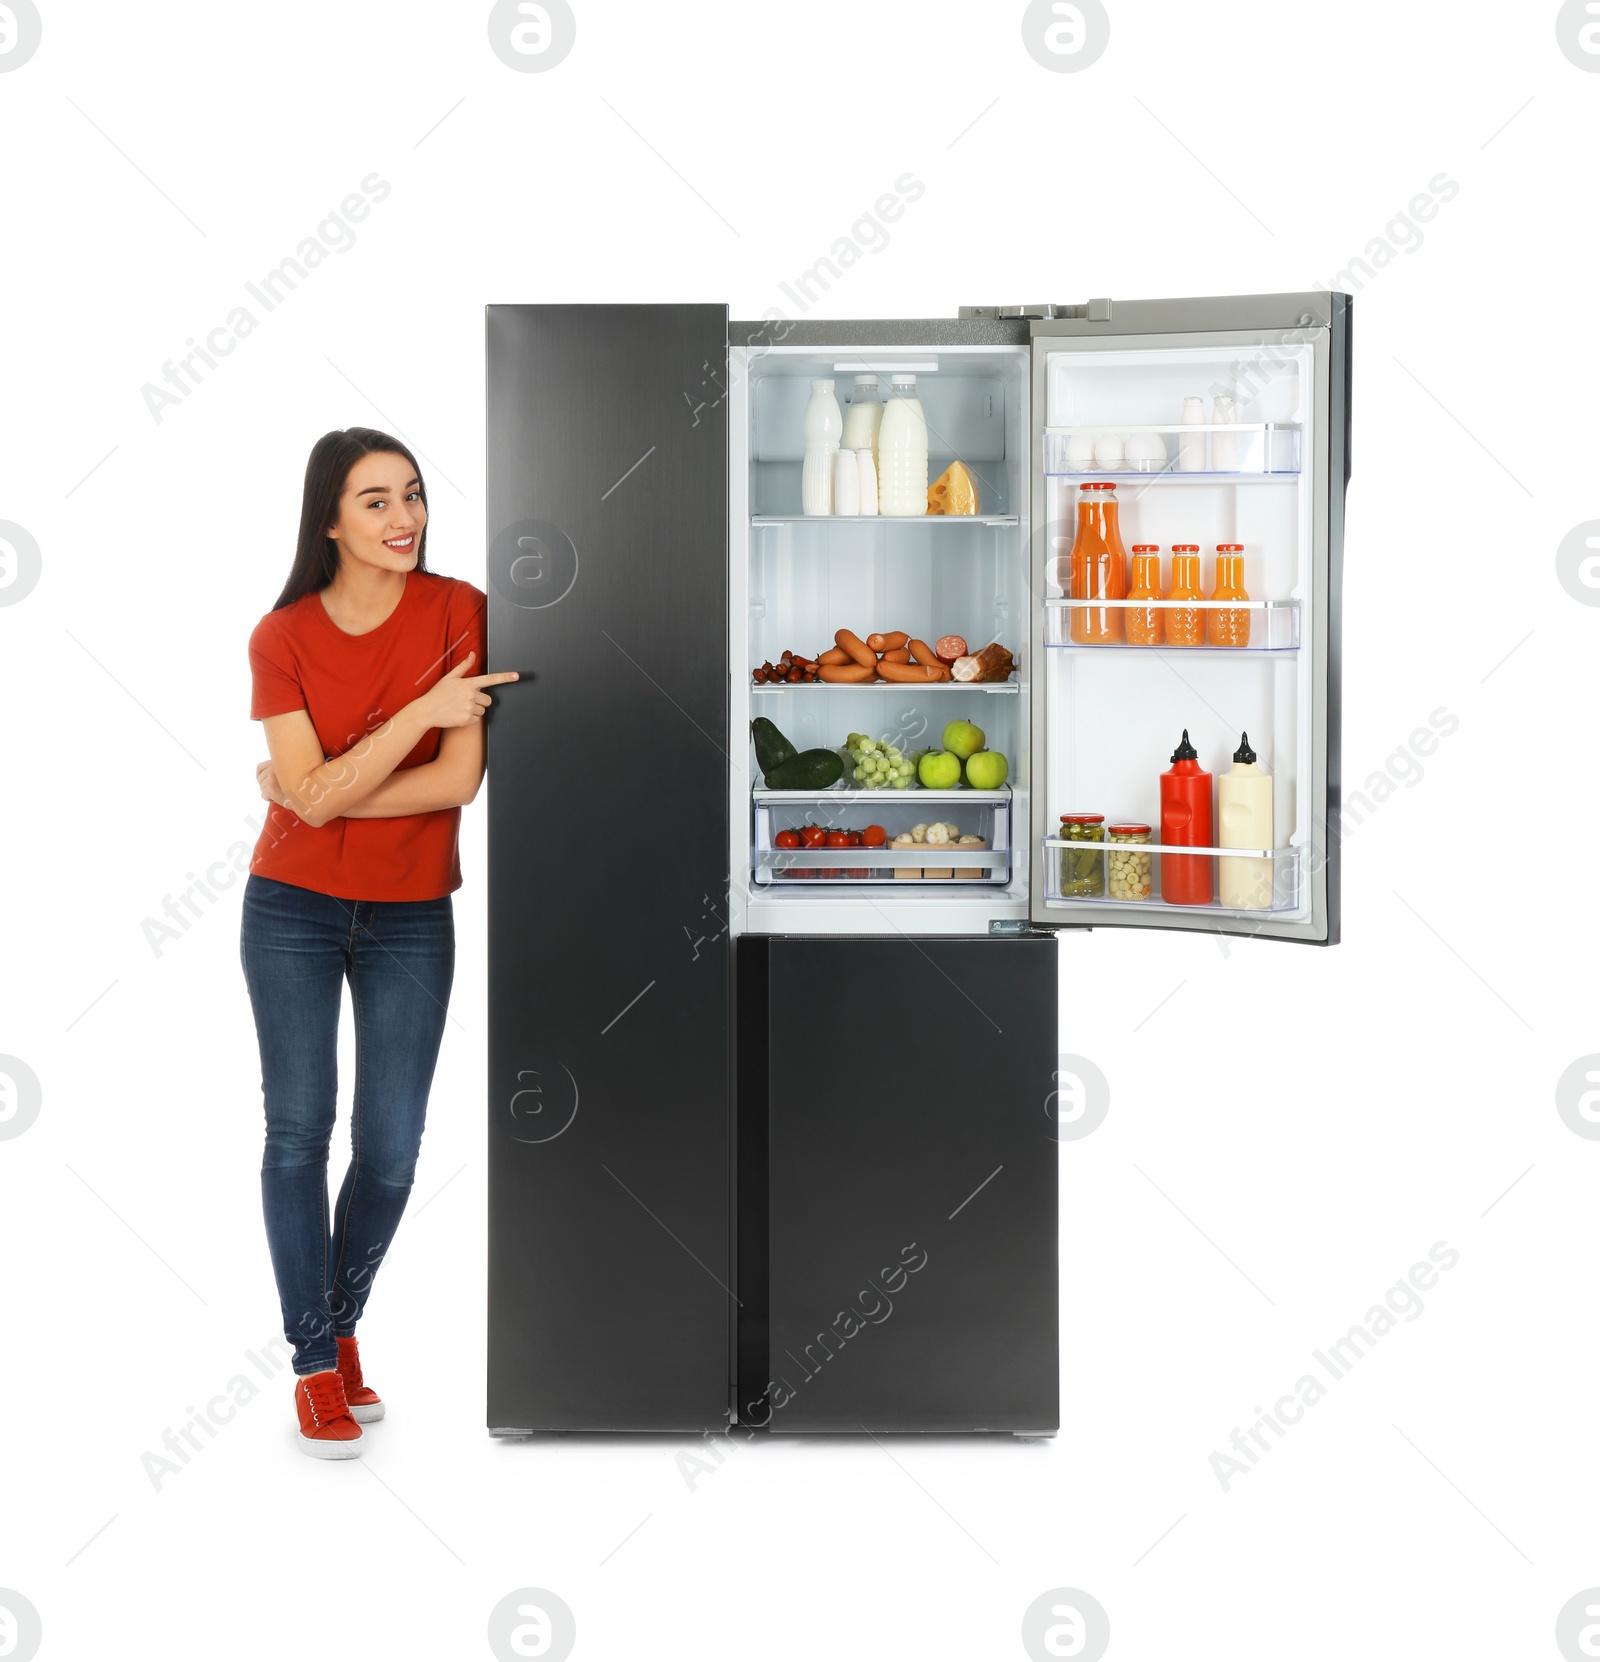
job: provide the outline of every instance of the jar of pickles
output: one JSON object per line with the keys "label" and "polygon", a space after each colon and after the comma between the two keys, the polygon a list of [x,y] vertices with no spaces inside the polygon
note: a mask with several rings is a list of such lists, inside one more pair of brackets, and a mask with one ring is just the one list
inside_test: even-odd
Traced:
{"label": "jar of pickles", "polygon": [[1106,891],[1105,874],[1104,815],[1095,813],[1075,813],[1060,816],[1061,839],[1068,844],[1093,846],[1060,848],[1060,893],[1062,897],[1103,897]]}
{"label": "jar of pickles", "polygon": [[1152,891],[1152,855],[1148,852],[1141,852],[1138,845],[1148,845],[1151,841],[1151,828],[1148,824],[1128,822],[1110,825],[1106,832],[1108,844],[1107,859],[1109,892],[1112,899],[1128,901],[1149,899]]}

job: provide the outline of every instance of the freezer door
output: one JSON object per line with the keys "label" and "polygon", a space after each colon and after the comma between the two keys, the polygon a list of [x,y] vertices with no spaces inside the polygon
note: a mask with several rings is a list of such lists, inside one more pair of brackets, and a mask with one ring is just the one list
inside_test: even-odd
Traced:
{"label": "freezer door", "polygon": [[[1351,303],[1346,294],[1321,293],[1089,304],[1033,321],[1033,512],[1031,652],[1030,918],[1043,926],[1168,928],[1334,945],[1340,937],[1340,574],[1350,449]],[[1119,562],[1073,555],[1080,503],[1105,498],[1104,485],[1115,484],[1123,552],[1157,549],[1160,590],[1128,598],[1111,575]],[[1186,731],[1212,781],[1209,841],[1170,822],[1163,844],[1160,779]],[[1269,785],[1270,804],[1243,814],[1232,784],[1218,797],[1245,734]],[[1200,604],[1187,608],[1172,597],[1175,549],[1199,549]],[[1242,550],[1245,602],[1233,588],[1216,598],[1219,551]],[[1196,843],[1248,852],[1199,856],[1163,852]],[[1063,816],[1100,814],[1105,820],[1064,833]]]}
{"label": "freezer door", "polygon": [[487,513],[490,665],[525,677],[499,690],[489,727],[488,1422],[491,1430],[697,1430],[723,1423],[731,1378],[727,887],[726,432],[722,387],[727,315],[722,305],[494,306],[487,308]]}

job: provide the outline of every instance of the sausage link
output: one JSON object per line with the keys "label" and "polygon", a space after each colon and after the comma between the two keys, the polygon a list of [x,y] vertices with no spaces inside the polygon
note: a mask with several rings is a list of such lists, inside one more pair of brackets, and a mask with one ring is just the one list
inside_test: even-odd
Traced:
{"label": "sausage link", "polygon": [[869,667],[853,663],[842,665],[823,665],[819,668],[818,675],[820,680],[832,683],[862,683],[872,681],[876,672],[877,666]]}
{"label": "sausage link", "polygon": [[915,683],[924,685],[949,679],[949,670],[940,664],[925,665],[879,662],[878,672],[886,681]]}
{"label": "sausage link", "polygon": [[819,666],[829,666],[842,665],[853,661],[850,656],[842,647],[834,646],[821,653],[815,661]]}
{"label": "sausage link", "polygon": [[845,651],[856,664],[871,669],[876,665],[876,655],[869,646],[851,631],[847,629],[836,630],[835,641],[837,646]]}

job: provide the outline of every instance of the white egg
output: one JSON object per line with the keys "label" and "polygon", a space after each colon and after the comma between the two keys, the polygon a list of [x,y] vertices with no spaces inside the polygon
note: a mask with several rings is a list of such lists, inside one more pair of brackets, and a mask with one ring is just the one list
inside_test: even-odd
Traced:
{"label": "white egg", "polygon": [[1121,435],[1112,434],[1102,436],[1095,441],[1094,450],[1094,461],[1097,468],[1107,471],[1120,470],[1124,464],[1124,443]]}
{"label": "white egg", "polygon": [[1125,449],[1126,463],[1130,471],[1145,472],[1158,472],[1164,469],[1167,459],[1167,450],[1163,440],[1158,434],[1133,434],[1128,436]]}
{"label": "white egg", "polygon": [[1093,438],[1087,435],[1074,434],[1067,437],[1065,448],[1067,468],[1071,471],[1088,471],[1094,465],[1095,445]]}

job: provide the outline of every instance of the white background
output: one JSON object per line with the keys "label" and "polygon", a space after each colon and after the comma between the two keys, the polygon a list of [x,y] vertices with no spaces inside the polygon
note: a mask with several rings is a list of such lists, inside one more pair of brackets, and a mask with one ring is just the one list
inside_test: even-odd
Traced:
{"label": "white background", "polygon": [[[1022,1612],[1049,1588],[1086,1588],[1110,1614],[1112,1658],[1555,1658],[1558,1609],[1600,1577],[1595,1541],[1595,1184],[1600,1152],[1557,1115],[1557,1077],[1599,1044],[1593,1000],[1593,611],[1556,581],[1556,546],[1596,508],[1593,156],[1600,83],[1558,50],[1555,5],[1112,1],[1110,49],[1079,74],[1045,71],[1022,48],[1020,4],[579,5],[573,52],[548,73],[516,74],[488,49],[487,5],[134,6],[43,1],[43,45],[0,83],[0,511],[41,545],[38,588],[0,613],[0,1047],[39,1075],[42,1114],[0,1147],[0,1578],[41,1612],[45,1656],[488,1656],[488,1612],[514,1588],[551,1588],[576,1615],[577,1657],[1022,1658]],[[288,570],[307,448],[328,427],[371,423],[407,435],[429,468],[434,569],[484,582],[482,305],[492,301],[723,300],[753,318],[814,262],[908,170],[927,192],[808,316],[944,316],[963,303],[1264,292],[1326,285],[1377,237],[1402,245],[1356,298],[1355,444],[1345,572],[1345,780],[1405,777],[1346,845],[1343,944],[1332,950],[1102,930],[1063,942],[1062,1049],[1092,1057],[1112,1085],[1105,1124],[1062,1150],[1063,1432],[1048,1445],[1000,1439],[736,1439],[691,1488],[670,1436],[494,1443],[484,1434],[483,805],[465,815],[459,975],[412,1206],[362,1331],[369,1376],[393,1405],[360,1463],[314,1464],[293,1449],[287,1372],[157,1489],[140,1460],[273,1338],[278,1312],[259,1218],[260,1078],[238,955],[238,887],[157,957],[141,922],[240,839],[256,809],[245,640]],[[140,394],[373,171],[393,189],[337,253],[159,423]],[[1460,1262],[1257,1466],[1224,1491],[1209,1460],[1441,1240]],[[1460,188],[1414,241],[1394,217],[1441,172]],[[1441,707],[1460,725],[1419,767],[1395,756]]]}

